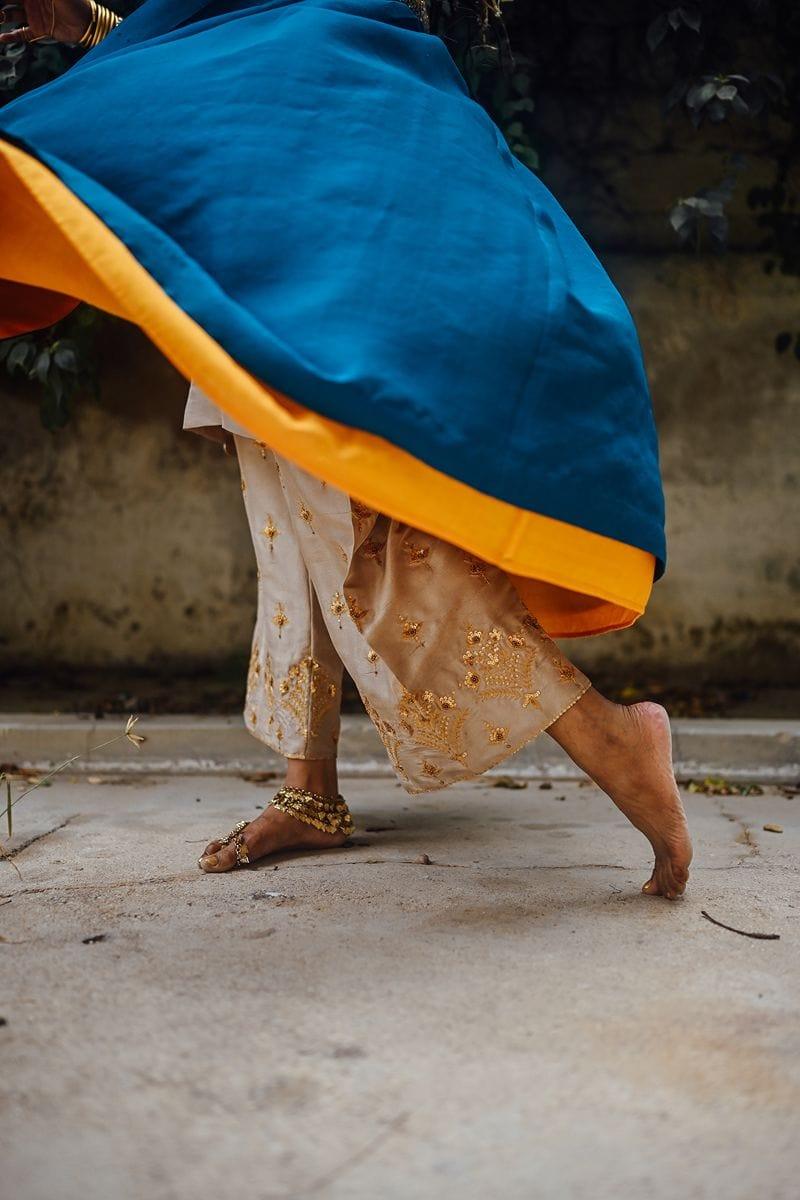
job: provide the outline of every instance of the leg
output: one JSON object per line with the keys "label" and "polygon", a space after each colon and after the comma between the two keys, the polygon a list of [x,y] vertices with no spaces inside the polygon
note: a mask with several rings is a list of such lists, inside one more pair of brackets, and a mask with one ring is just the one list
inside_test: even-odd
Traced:
{"label": "leg", "polygon": [[[258,613],[248,680],[245,714],[250,731],[287,759],[285,786],[332,798],[338,797],[336,760],[341,692],[342,663],[333,647],[295,537],[274,454],[248,439],[236,438],[243,492],[255,550],[258,573]],[[210,842],[198,864],[206,872],[224,872],[236,866],[243,849],[251,863],[269,854],[288,849],[323,849],[341,845],[348,835],[340,828],[330,832],[302,821],[271,803],[259,817],[243,826],[236,839]]]}
{"label": "leg", "polygon": [[608,701],[591,687],[579,701],[555,722],[547,731],[569,755],[606,793],[629,820],[650,842],[655,855],[654,871],[642,891],[674,900],[683,893],[688,879],[692,848],[685,814],[672,769],[671,737],[668,713],[659,705],[647,702],[626,706]]}

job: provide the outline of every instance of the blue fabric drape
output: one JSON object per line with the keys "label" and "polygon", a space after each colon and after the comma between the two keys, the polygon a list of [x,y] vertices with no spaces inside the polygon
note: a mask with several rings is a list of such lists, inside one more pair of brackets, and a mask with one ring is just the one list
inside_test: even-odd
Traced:
{"label": "blue fabric drape", "polygon": [[387,439],[425,462],[486,494],[650,551],[664,564],[663,504],[652,410],[637,334],[628,309],[592,251],[542,182],[512,157],[499,130],[470,96],[443,43],[426,33],[403,0],[279,0],[199,5],[193,0],[149,0],[68,74],[0,110],[0,133],[37,156],[118,235],[170,296],[252,374],[316,412]]}

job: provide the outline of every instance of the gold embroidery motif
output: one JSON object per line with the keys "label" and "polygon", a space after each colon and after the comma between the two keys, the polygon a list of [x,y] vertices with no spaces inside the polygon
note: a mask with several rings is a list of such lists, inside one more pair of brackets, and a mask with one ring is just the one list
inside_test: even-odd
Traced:
{"label": "gold embroidery motif", "polygon": [[344,598],[340,592],[336,590],[330,604],[329,610],[333,616],[337,618],[339,622],[339,628],[342,629],[341,617],[347,610],[347,604]]}
{"label": "gold embroidery motif", "polygon": [[361,607],[354,595],[348,594],[346,598],[349,614],[359,632],[362,632],[362,624],[369,611]]}
{"label": "gold embroidery motif", "polygon": [[430,553],[430,546],[421,546],[409,541],[402,542],[402,551],[410,567],[424,566],[432,570],[431,564],[428,560]]}
{"label": "gold embroidery motif", "polygon": [[269,543],[270,551],[272,552],[274,548],[274,539],[278,536],[279,531],[270,514],[268,514],[266,522],[261,534],[267,539]]}
{"label": "gold embroidery motif", "polygon": [[468,573],[470,578],[477,579],[487,584],[491,583],[487,573],[487,564],[473,555],[465,552],[463,558],[468,567]]}
{"label": "gold embroidery motif", "polygon": [[366,538],[362,544],[359,551],[363,556],[374,561],[379,565],[382,565],[381,555],[385,547],[385,542],[380,542],[371,538]]}
{"label": "gold embroidery motif", "polygon": [[315,736],[321,721],[337,703],[338,689],[336,682],[331,678],[316,659],[309,655],[290,667],[285,677],[280,681],[281,707],[292,719],[303,737]]}
{"label": "gold embroidery motif", "polygon": [[506,743],[509,731],[507,727],[496,726],[488,722],[483,722],[486,728],[488,733],[490,743],[495,744],[499,744]]}
{"label": "gold embroidery motif", "polygon": [[558,667],[559,678],[562,682],[575,683],[576,681],[575,668],[564,659],[555,658],[551,661]]}
{"label": "gold embroidery motif", "polygon": [[270,727],[274,724],[275,716],[274,677],[272,666],[271,658],[268,653],[265,658],[264,669],[264,678],[263,682],[267,711],[267,726]]}
{"label": "gold embroidery motif", "polygon": [[269,451],[269,448],[266,443],[260,442],[259,441],[258,445],[261,452],[262,459],[266,459]]}
{"label": "gold embroidery motif", "polygon": [[394,726],[384,719],[374,705],[364,695],[362,699],[367,713],[374,725],[384,745],[391,763],[397,773],[404,779],[408,779],[407,772],[400,762],[399,757],[400,742]]}
{"label": "gold embroidery motif", "polygon": [[525,707],[535,706],[539,695],[535,687],[536,648],[528,644],[523,634],[517,631],[505,634],[495,626],[485,632],[469,626],[466,635],[467,648],[462,656],[462,661],[467,669],[461,686],[476,692],[481,699],[515,699]]}
{"label": "gold embroidery motif", "polygon": [[402,626],[401,631],[402,638],[407,641],[413,641],[419,646],[424,646],[425,644],[421,639],[421,632],[424,622],[400,615],[398,618]]}
{"label": "gold embroidery motif", "polygon": [[467,759],[464,744],[464,725],[467,714],[464,710],[443,710],[437,702],[436,696],[430,690],[413,693],[404,691],[398,706],[398,715],[400,727],[415,745],[439,752],[457,762],[463,763]]}
{"label": "gold embroidery motif", "polygon": [[316,533],[313,526],[313,514],[303,500],[298,503],[298,513],[300,517],[309,527],[312,533]]}
{"label": "gold embroidery motif", "polygon": [[350,502],[351,506],[351,516],[358,526],[360,531],[362,525],[370,522],[376,515],[374,511],[364,504],[355,499],[351,498]]}
{"label": "gold embroidery motif", "polygon": [[379,659],[377,652],[371,649],[366,653],[367,661],[373,666],[376,677],[378,673],[377,666]]}
{"label": "gold embroidery motif", "polygon": [[289,619],[284,609],[284,605],[280,602],[276,604],[275,612],[272,618],[272,622],[278,630],[279,637],[282,637],[282,629],[288,624]]}
{"label": "gold embroidery motif", "polygon": [[252,708],[250,708],[248,714],[248,720],[251,726],[255,727],[257,723],[257,716],[256,711]]}
{"label": "gold embroidery motif", "polygon": [[454,696],[450,695],[443,695],[438,698],[439,706],[443,709],[452,709],[457,707],[457,702]]}
{"label": "gold embroidery motif", "polygon": [[424,759],[422,766],[422,770],[423,774],[429,777],[438,778],[441,774],[441,766]]}
{"label": "gold embroidery motif", "polygon": [[257,683],[260,670],[259,657],[259,646],[255,641],[252,647],[248,670],[247,685],[247,691],[248,695],[253,691]]}
{"label": "gold embroidery motif", "polygon": [[349,557],[347,552],[343,546],[339,543],[336,543],[336,547],[338,551],[342,558],[343,562],[347,564],[349,561]]}
{"label": "gold embroidery motif", "polygon": [[537,690],[535,691],[526,693],[523,699],[522,704],[524,708],[535,708],[537,709],[541,707],[540,700],[541,694],[541,690]]}
{"label": "gold embroidery motif", "polygon": [[245,478],[241,477],[240,483],[241,489],[242,494],[246,494],[247,490],[247,486]]}

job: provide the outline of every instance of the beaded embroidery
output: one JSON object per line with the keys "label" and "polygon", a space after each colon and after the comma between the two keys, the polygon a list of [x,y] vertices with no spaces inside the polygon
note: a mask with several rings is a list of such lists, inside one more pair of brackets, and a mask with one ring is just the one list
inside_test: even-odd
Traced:
{"label": "beaded embroidery", "polygon": [[486,631],[470,627],[466,635],[467,648],[461,659],[467,669],[461,685],[477,693],[480,699],[516,699],[525,707],[538,707],[538,697],[540,693],[536,690],[534,674],[537,657],[536,650],[529,645],[521,632],[503,633],[500,629],[492,628]]}
{"label": "beaded embroidery", "polygon": [[291,667],[279,685],[281,708],[289,714],[303,738],[315,737],[321,721],[338,702],[338,686],[316,659],[308,655]]}

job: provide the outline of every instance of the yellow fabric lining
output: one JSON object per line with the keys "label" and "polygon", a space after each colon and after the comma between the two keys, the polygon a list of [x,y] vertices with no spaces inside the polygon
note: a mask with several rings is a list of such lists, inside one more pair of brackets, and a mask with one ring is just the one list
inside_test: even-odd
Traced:
{"label": "yellow fabric lining", "polygon": [[15,146],[0,140],[0,195],[3,199],[0,244],[0,315],[0,337],[52,324],[82,300],[138,324],[183,374],[192,379],[232,417],[285,457],[377,510],[459,546],[509,572],[529,610],[553,636],[572,637],[630,626],[644,611],[653,584],[654,556],[637,548],[495,499],[443,474],[381,438],[324,418],[263,385],[244,369],[166,294],[110,229],[43,164]]}

